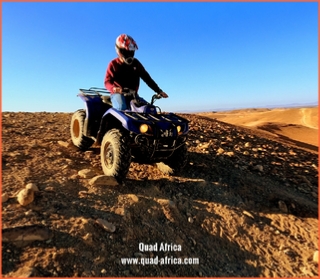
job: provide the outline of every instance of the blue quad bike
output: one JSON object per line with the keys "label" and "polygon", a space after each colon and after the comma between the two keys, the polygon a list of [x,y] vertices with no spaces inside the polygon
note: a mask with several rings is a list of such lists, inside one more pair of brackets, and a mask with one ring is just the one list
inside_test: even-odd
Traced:
{"label": "blue quad bike", "polygon": [[135,91],[127,89],[124,94],[130,99],[130,110],[118,110],[112,107],[110,96],[110,92],[102,88],[92,87],[88,89],[81,89],[78,95],[85,103],[85,109],[79,109],[72,115],[70,131],[73,144],[83,151],[87,150],[95,143],[100,146],[100,153],[102,170],[105,175],[114,177],[119,180],[124,179],[128,173],[131,161],[148,164],[152,163],[163,162],[173,170],[173,174],[178,173],[186,164],[188,159],[188,155],[186,142],[189,129],[188,120],[173,113],[168,113],[162,112],[160,108],[154,105],[155,100],[162,98],[158,93],[153,95],[150,103],[140,97]]}

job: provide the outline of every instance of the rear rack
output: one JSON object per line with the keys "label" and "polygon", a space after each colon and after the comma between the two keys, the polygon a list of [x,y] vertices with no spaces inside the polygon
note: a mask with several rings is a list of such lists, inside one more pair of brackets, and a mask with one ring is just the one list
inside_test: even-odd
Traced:
{"label": "rear rack", "polygon": [[104,88],[92,87],[88,89],[79,89],[80,91],[81,92],[85,94],[95,95],[110,94],[111,94],[111,92]]}

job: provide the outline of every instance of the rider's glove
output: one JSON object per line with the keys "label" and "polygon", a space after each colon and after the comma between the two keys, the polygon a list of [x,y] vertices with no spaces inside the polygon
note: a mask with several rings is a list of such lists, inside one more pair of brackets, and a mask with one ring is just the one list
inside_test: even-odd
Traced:
{"label": "rider's glove", "polygon": [[113,87],[113,93],[122,93],[122,88],[120,87]]}
{"label": "rider's glove", "polygon": [[164,92],[162,91],[158,93],[164,98],[167,98],[169,96]]}

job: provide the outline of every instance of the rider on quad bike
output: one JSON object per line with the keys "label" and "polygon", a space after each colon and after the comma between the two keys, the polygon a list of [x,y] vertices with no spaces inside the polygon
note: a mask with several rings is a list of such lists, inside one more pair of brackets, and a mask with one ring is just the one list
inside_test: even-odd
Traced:
{"label": "rider on quad bike", "polygon": [[[84,152],[94,146],[100,146],[100,155],[102,169],[105,175],[114,177],[121,180],[125,178],[128,172],[131,161],[146,163],[164,162],[177,174],[187,163],[188,156],[187,143],[187,138],[189,130],[188,120],[171,112],[167,113],[162,112],[160,108],[153,103],[158,99],[169,96],[162,91],[138,60],[134,57],[134,53],[138,48],[134,40],[129,35],[120,35],[116,41],[116,50],[119,57],[109,63],[105,79],[105,88],[92,87],[88,89],[81,89],[78,95],[85,103],[85,109],[79,109],[72,115],[70,128],[72,143]],[[138,92],[140,77],[155,92],[150,103],[139,97]]]}
{"label": "rider on quad bike", "polygon": [[126,34],[120,34],[116,40],[115,47],[118,57],[111,61],[108,66],[104,82],[106,89],[110,91],[111,95],[111,101],[114,108],[120,110],[130,109],[130,101],[134,98],[130,96],[125,97],[122,93],[124,88],[128,88],[137,92],[138,92],[140,81],[140,77],[152,90],[161,95],[161,97],[167,98],[169,96],[164,92],[163,92],[145,69],[139,60],[133,57],[138,47],[134,39],[130,36]]}

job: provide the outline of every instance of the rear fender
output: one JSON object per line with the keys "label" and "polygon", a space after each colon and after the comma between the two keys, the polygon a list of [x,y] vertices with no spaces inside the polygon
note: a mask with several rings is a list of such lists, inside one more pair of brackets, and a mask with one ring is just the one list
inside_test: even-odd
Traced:
{"label": "rear fender", "polygon": [[86,116],[86,117],[84,125],[84,135],[89,137],[91,136],[95,137],[97,134],[99,127],[100,121],[102,116],[110,107],[110,105],[103,103],[99,95],[85,95],[81,93],[77,95],[85,102]]}

